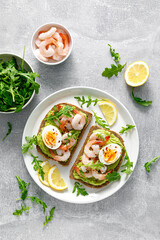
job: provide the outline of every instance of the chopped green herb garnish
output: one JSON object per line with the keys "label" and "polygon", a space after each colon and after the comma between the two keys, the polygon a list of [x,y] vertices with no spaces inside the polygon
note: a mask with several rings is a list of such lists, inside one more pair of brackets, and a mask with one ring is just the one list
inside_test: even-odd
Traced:
{"label": "chopped green herb garnish", "polygon": [[147,106],[146,107],[151,105],[152,103],[152,101],[150,101],[142,100],[141,98],[137,97],[135,97],[133,91],[133,87],[132,90],[131,95],[134,101],[143,106]]}
{"label": "chopped green herb garnish", "polygon": [[81,108],[84,104],[88,104],[85,106],[88,107],[93,103],[94,103],[94,107],[98,102],[100,100],[96,99],[92,99],[91,96],[88,96],[88,100],[87,101],[83,95],[82,98],[78,97],[73,97],[79,102],[81,102]]}
{"label": "chopped green herb garnish", "polygon": [[126,133],[130,130],[136,126],[132,125],[126,124],[126,127],[122,127],[122,130],[118,132],[121,133],[123,133],[121,134]]}
{"label": "chopped green herb garnish", "polygon": [[125,155],[124,161],[125,159],[126,161],[126,163],[120,167],[124,167],[126,168],[120,171],[123,172],[127,174],[128,175],[132,172],[134,172],[130,169],[133,167],[133,162],[130,161],[128,154],[126,150],[127,149],[124,149],[126,154]]}
{"label": "chopped green herb garnish", "polygon": [[46,215],[45,222],[43,223],[43,227],[44,226],[49,222],[52,220],[54,211],[55,209],[55,207],[54,207],[50,210],[49,214],[50,214],[48,218],[47,217]]}
{"label": "chopped green herb garnish", "polygon": [[115,49],[112,49],[112,48],[110,44],[107,45],[110,47],[110,51],[111,55],[114,59],[114,60],[116,63],[120,61],[121,57],[120,59],[119,53],[115,53]]}
{"label": "chopped green herb garnish", "polygon": [[3,142],[5,138],[10,134],[12,130],[12,126],[10,122],[8,122],[8,131],[4,138],[2,140]]}
{"label": "chopped green herb garnish", "polygon": [[109,130],[109,126],[105,120],[100,117],[93,111],[92,111],[94,115],[95,119],[95,123],[96,123],[100,126],[104,128]]}
{"label": "chopped green herb garnish", "polygon": [[125,67],[126,63],[124,65],[118,64],[117,66],[113,64],[111,64],[111,68],[105,68],[105,69],[102,74],[102,76],[109,78],[111,78],[113,75],[118,76],[118,73],[121,72],[124,67]]}
{"label": "chopped green herb garnish", "polygon": [[75,182],[74,185],[74,187],[72,193],[74,193],[77,189],[77,195],[75,196],[79,196],[80,194],[84,196],[88,195],[88,194],[83,186],[83,184],[82,186],[79,182]]}
{"label": "chopped green herb garnish", "polygon": [[82,131],[76,130],[72,130],[66,135],[68,135],[66,139],[63,139],[67,142],[65,143],[68,144],[70,139],[75,139],[76,141],[78,137],[81,132]]}
{"label": "chopped green herb garnish", "polygon": [[94,161],[91,162],[93,163],[89,163],[86,165],[84,165],[87,169],[88,167],[96,170],[99,170],[104,167],[104,164],[100,162],[97,160],[94,164]]}
{"label": "chopped green herb garnish", "polygon": [[113,181],[120,180],[121,178],[120,174],[118,172],[114,171],[111,173],[108,172],[108,173],[105,178],[108,179],[106,180],[110,182]]}
{"label": "chopped green herb garnish", "polygon": [[27,183],[23,180],[19,178],[21,177],[17,176],[16,177],[19,184],[19,189],[23,190],[21,192],[21,199],[24,200],[26,199],[28,192],[27,185],[28,187],[30,183]]}
{"label": "chopped green herb garnish", "polygon": [[156,162],[157,159],[160,159],[160,156],[159,156],[157,157],[156,157],[150,161],[145,163],[144,166],[147,172],[150,172],[150,169],[151,163]]}
{"label": "chopped green herb garnish", "polygon": [[22,152],[23,154],[27,152],[29,149],[33,149],[33,143],[35,145],[39,144],[37,142],[37,136],[33,135],[32,137],[26,136],[25,139],[27,143],[24,143],[22,147]]}
{"label": "chopped green herb garnish", "polygon": [[21,205],[21,209],[16,209],[14,213],[13,211],[13,215],[20,216],[18,215],[22,215],[23,212],[28,213],[29,213],[29,211],[30,207],[27,207],[25,203],[24,206],[22,203]]}

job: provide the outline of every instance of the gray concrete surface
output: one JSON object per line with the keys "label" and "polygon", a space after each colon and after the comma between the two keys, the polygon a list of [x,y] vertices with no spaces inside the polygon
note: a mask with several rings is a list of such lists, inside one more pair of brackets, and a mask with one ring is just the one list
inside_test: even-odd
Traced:
{"label": "gray concrete surface", "polygon": [[[7,137],[5,141],[0,143],[0,240],[22,240],[51,239],[62,240],[69,239],[73,240],[94,239],[147,240],[160,240],[160,162],[154,165],[151,173],[147,174],[143,166],[145,162],[160,154],[159,145],[160,141],[159,128],[159,121],[160,117],[159,102],[160,85],[159,81],[160,69],[160,4],[158,0],[148,1],[142,0],[138,1],[122,0],[92,0],[85,1],[63,0],[33,1],[29,0],[19,1],[12,1],[0,0],[0,14],[1,18],[0,25],[0,52],[7,51],[22,55],[24,45],[26,45],[26,59],[41,76],[38,80],[41,86],[40,92],[28,107],[18,114],[6,115],[0,114],[0,140],[4,136],[7,130],[7,120],[13,124],[12,134]],[[140,139],[140,151],[137,165],[133,174],[125,186],[118,192],[109,198],[94,204],[84,205],[69,204],[55,199],[46,194],[35,184],[26,170],[21,152],[21,140],[24,127],[28,117],[37,104],[50,94],[62,88],[79,85],[84,86],[93,86],[106,91],[119,99],[129,110],[133,116],[138,128]],[[74,41],[74,48],[71,56],[64,64],[53,67],[43,65],[36,60],[31,51],[30,43],[32,34],[38,26],[48,22],[57,22],[66,25],[71,31]],[[143,86],[136,89],[136,94],[153,102],[152,106],[147,108],[138,105],[132,101],[130,94],[131,89],[124,82],[124,71],[116,77],[109,80],[102,77],[101,74],[104,68],[112,63],[106,43],[111,43],[121,55],[121,62],[129,64],[137,60],[144,60],[149,64],[151,72],[148,82]],[[48,207],[57,206],[53,221],[43,229],[42,225],[44,217],[39,205],[31,209],[30,214],[16,217],[11,214],[18,205],[15,200],[20,192],[14,175],[18,175],[31,183],[30,192],[38,195],[48,203]]]}

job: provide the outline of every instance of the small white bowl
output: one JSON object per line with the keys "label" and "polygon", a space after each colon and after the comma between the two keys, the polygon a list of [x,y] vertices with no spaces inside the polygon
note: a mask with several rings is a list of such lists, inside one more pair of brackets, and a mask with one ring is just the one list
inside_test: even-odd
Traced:
{"label": "small white bowl", "polygon": [[[37,28],[32,37],[31,43],[31,47],[34,55],[37,59],[39,61],[44,64],[49,65],[57,65],[65,61],[66,60],[67,60],[71,53],[73,45],[73,40],[71,35],[68,29],[60,24],[54,23],[48,23],[43,25],[38,28]],[[52,27],[54,27],[59,28],[65,31],[68,36],[69,40],[69,51],[67,55],[62,60],[58,61],[50,60],[47,62],[45,62],[41,60],[36,56],[35,51],[37,48],[35,42],[36,38],[37,40],[38,34],[41,31],[47,31]]]}
{"label": "small white bowl", "polygon": [[[0,60],[7,61],[9,61],[13,58],[11,57],[15,57],[15,58],[17,62],[18,66],[21,66],[22,62],[22,58],[19,56],[13,53],[0,53]],[[32,68],[26,60],[24,60],[24,69],[29,72],[34,72],[33,68]],[[34,90],[29,100],[28,101],[22,108],[23,109],[31,102],[35,94],[35,92]],[[6,114],[15,113],[15,111],[5,112],[0,111],[0,113]]]}

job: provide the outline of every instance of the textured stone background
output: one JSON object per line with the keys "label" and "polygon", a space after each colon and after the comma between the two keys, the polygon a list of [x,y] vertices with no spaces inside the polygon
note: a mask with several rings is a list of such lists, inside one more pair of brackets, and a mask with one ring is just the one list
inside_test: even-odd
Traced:
{"label": "textured stone background", "polygon": [[[0,52],[7,51],[22,55],[24,45],[26,45],[26,59],[41,76],[39,80],[41,87],[39,95],[35,97],[30,105],[20,113],[12,115],[6,115],[0,114],[0,140],[4,136],[7,130],[7,121],[13,122],[13,133],[7,137],[5,141],[0,143],[0,240],[55,239],[60,240],[69,239],[73,240],[92,239],[118,239],[122,240],[143,239],[160,239],[160,174],[160,162],[154,165],[150,174],[146,173],[143,166],[145,162],[160,154],[159,149],[160,138],[159,133],[159,121],[160,117],[159,102],[160,85],[159,80],[160,70],[159,66],[160,60],[160,2],[145,0],[134,1],[128,0],[100,0],[76,1],[62,0],[58,1],[52,0],[45,1],[19,0],[12,1],[0,0],[0,14],[1,18],[0,25]],[[28,117],[37,104],[50,94],[62,88],[79,85],[86,86],[93,86],[106,91],[116,97],[127,107],[134,118],[138,128],[140,139],[140,151],[137,165],[133,174],[125,186],[118,192],[109,198],[94,204],[84,205],[75,205],[62,202],[51,197],[41,190],[32,180],[25,167],[21,151],[21,140],[24,127]],[[58,22],[67,26],[71,31],[74,41],[74,48],[71,56],[64,64],[53,67],[43,65],[36,60],[31,51],[30,43],[32,34],[38,26],[48,22]],[[153,106],[146,108],[142,107],[133,102],[130,96],[130,88],[124,83],[124,72],[109,80],[102,77],[101,73],[105,67],[112,63],[106,43],[111,43],[121,55],[122,63],[127,62],[127,64],[137,60],[144,60],[149,64],[151,72],[148,82],[136,90],[137,95],[153,101]],[[18,217],[11,215],[17,205],[15,201],[18,193],[18,186],[15,178],[16,174],[31,182],[30,192],[39,195],[41,199],[47,202],[49,208],[55,205],[56,209],[53,220],[44,230],[42,224],[44,216],[39,205],[31,209],[29,216],[25,215]]]}

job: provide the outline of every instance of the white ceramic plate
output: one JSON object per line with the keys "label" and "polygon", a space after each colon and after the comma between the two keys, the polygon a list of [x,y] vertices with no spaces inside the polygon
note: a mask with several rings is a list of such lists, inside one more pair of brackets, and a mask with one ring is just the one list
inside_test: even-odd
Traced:
{"label": "white ceramic plate", "polygon": [[[87,97],[89,95],[93,98],[106,98],[114,102],[117,107],[118,111],[118,118],[116,122],[111,129],[117,132],[119,132],[122,126],[129,124],[136,125],[132,117],[124,105],[111,95],[103,91],[94,88],[84,87],[74,87],[61,90],[52,94],[42,101],[33,111],[28,119],[23,132],[22,144],[26,143],[25,142],[25,136],[37,135],[38,130],[41,122],[50,109],[56,104],[63,102],[74,104],[78,106],[80,105],[74,98],[74,96],[83,96]],[[121,168],[119,171],[121,175],[121,180],[119,181],[113,182],[102,188],[98,189],[93,189],[85,187],[89,195],[87,196],[83,196],[79,195],[78,198],[75,193],[73,194],[72,192],[75,181],[69,178],[69,173],[72,166],[75,161],[78,154],[82,146],[91,126],[94,124],[94,117],[86,130],[74,154],[70,163],[67,167],[63,166],[52,160],[49,161],[51,165],[56,165],[60,171],[62,176],[67,184],[69,188],[61,192],[56,191],[44,185],[39,181],[38,177],[37,172],[35,172],[31,163],[33,158],[28,154],[24,154],[24,160],[27,168],[31,176],[38,185],[46,192],[52,196],[58,199],[68,202],[81,204],[95,202],[101,200],[110,196],[117,191],[126,183],[130,176],[126,177],[126,173],[121,173]],[[137,161],[139,149],[139,141],[137,128],[135,127],[132,131],[127,134],[122,136],[125,142],[125,145],[130,159],[133,163],[133,168],[134,170]],[[84,107],[84,110],[89,110],[93,109],[99,116],[103,117],[98,105],[89,107],[88,109]],[[46,160],[41,156],[37,152],[35,147],[32,151],[34,155],[38,155],[40,160]]]}

